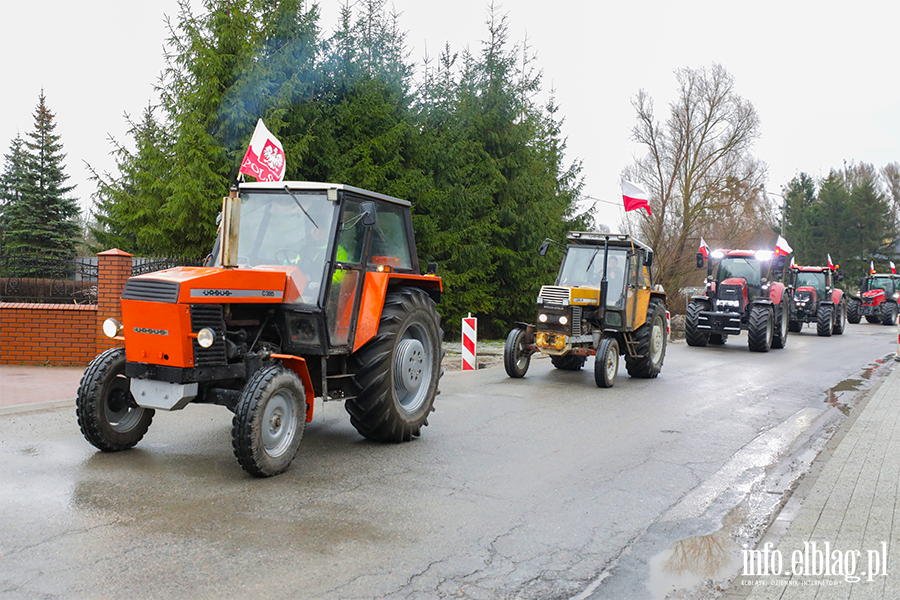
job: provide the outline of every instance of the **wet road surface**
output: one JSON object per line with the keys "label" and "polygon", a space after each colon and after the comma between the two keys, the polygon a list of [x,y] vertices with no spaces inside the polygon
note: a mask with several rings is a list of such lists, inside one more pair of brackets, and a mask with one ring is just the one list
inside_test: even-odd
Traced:
{"label": "wet road surface", "polygon": [[230,447],[231,413],[221,407],[193,406],[176,413],[158,412],[147,436],[133,451],[102,455],[81,438],[72,409],[0,416],[0,598],[436,598],[660,598],[678,581],[691,579],[690,569],[677,569],[705,557],[701,571],[717,560],[730,565],[735,542],[757,539],[829,432],[852,410],[853,402],[894,365],[885,361],[896,349],[896,328],[850,324],[845,335],[819,339],[807,329],[789,338],[788,348],[763,354],[748,353],[745,336],[730,339],[725,347],[693,348],[671,343],[662,373],[657,380],[629,379],[620,364],[620,378],[612,390],[595,387],[590,359],[582,372],[554,371],[548,359],[536,359],[524,380],[507,379],[503,367],[446,374],[434,413],[421,439],[402,445],[373,444],[358,436],[341,404],[318,405],[291,470],[266,481],[251,478],[238,467]]}

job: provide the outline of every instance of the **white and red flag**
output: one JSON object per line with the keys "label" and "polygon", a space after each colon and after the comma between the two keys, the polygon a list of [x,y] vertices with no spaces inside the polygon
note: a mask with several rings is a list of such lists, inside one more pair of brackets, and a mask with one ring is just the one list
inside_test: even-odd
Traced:
{"label": "white and red flag", "polygon": [[775,248],[775,254],[780,255],[787,256],[792,252],[792,248],[783,237],[779,235],[776,241]]}
{"label": "white and red flag", "polygon": [[281,142],[270,133],[261,119],[259,119],[242,163],[239,172],[254,177],[259,181],[282,181],[286,170],[286,157]]}
{"label": "white and red flag", "polygon": [[897,273],[895,264],[891,261],[889,263],[891,270],[892,274],[896,274]]}
{"label": "white and red flag", "polygon": [[637,210],[635,209],[643,208],[647,211],[648,215],[652,215],[649,206],[649,194],[637,185],[629,181],[623,179],[621,183],[624,205],[626,211]]}
{"label": "white and red flag", "polygon": [[699,252],[704,258],[708,258],[709,254],[709,248],[702,236],[701,236]]}
{"label": "white and red flag", "polygon": [[832,261],[830,254],[827,254],[828,263],[828,267],[833,270],[836,268]]}

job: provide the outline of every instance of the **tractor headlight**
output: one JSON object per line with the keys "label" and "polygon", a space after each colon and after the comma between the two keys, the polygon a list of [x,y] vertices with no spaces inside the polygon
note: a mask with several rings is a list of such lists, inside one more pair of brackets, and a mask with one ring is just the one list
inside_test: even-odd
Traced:
{"label": "tractor headlight", "polygon": [[900,299],[900,292],[896,292],[893,294],[893,298],[896,302],[896,300]]}
{"label": "tractor headlight", "polygon": [[564,315],[559,317],[559,323],[562,325],[566,325],[568,322],[568,318]]}
{"label": "tractor headlight", "polygon": [[212,329],[208,328],[202,328],[197,334],[197,341],[200,346],[204,348],[208,348],[212,346],[216,339],[216,334]]}
{"label": "tractor headlight", "polygon": [[547,315],[542,313],[538,315],[538,321],[541,323],[546,323],[548,319],[548,317]]}
{"label": "tractor headlight", "polygon": [[103,322],[102,326],[102,330],[105,335],[110,338],[114,338],[120,335],[123,330],[123,326],[120,322],[113,318],[108,318]]}

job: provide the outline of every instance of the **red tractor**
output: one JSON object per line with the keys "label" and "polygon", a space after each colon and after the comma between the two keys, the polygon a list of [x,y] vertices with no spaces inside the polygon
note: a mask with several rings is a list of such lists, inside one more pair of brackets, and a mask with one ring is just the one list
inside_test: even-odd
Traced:
{"label": "red tractor", "polygon": [[697,267],[702,268],[706,262],[708,272],[704,295],[693,296],[688,304],[685,328],[686,340],[689,346],[723,345],[729,335],[735,335],[746,329],[748,333],[748,343],[750,351],[767,352],[771,348],[784,348],[787,342],[788,327],[791,311],[791,296],[784,282],[785,255],[776,255],[771,251],[733,250],[720,249],[711,253],[708,259],[700,252],[697,256]]}
{"label": "red tractor", "polygon": [[789,330],[795,333],[800,332],[804,323],[815,323],[819,337],[843,334],[848,315],[847,298],[843,291],[835,287],[835,283],[843,280],[843,275],[836,267],[826,266],[799,266],[795,265],[791,267],[794,285],[793,304],[790,317]]}
{"label": "red tractor", "polygon": [[898,299],[900,299],[900,275],[894,274],[880,274],[874,273],[860,281],[860,297],[853,296],[848,304],[847,318],[850,323],[858,324],[863,316],[870,323],[881,323],[885,325],[892,325],[897,323],[898,313]]}

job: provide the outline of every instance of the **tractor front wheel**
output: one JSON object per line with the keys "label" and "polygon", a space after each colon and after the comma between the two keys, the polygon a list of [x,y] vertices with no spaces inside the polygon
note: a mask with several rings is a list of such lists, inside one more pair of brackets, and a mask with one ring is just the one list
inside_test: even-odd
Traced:
{"label": "tractor front wheel", "polygon": [[530,365],[531,355],[525,349],[526,344],[527,332],[519,327],[510,331],[507,337],[504,347],[504,367],[509,377],[514,378],[522,378],[527,372]]}
{"label": "tractor front wheel", "polygon": [[886,326],[895,325],[897,322],[897,304],[891,301],[887,301],[881,304],[880,311],[881,323]]}
{"label": "tractor front wheel", "polygon": [[615,383],[618,370],[619,348],[617,340],[613,337],[604,337],[600,341],[595,358],[594,367],[594,374],[596,385],[602,388],[611,388]]}
{"label": "tractor front wheel", "polygon": [[685,326],[685,338],[689,346],[705,347],[709,340],[709,333],[700,331],[698,325],[700,312],[704,310],[707,306],[701,301],[690,301],[687,307]]}
{"label": "tractor front wheel", "polygon": [[648,309],[646,322],[634,332],[634,338],[637,343],[637,353],[641,357],[634,358],[626,354],[625,360],[627,373],[632,377],[647,378],[653,378],[657,377],[664,362],[667,342],[666,337],[666,329],[665,306],[658,300],[651,300]]}
{"label": "tractor front wheel", "polygon": [[759,304],[751,306],[748,327],[748,345],[750,350],[756,352],[768,352],[771,347],[774,334],[773,313],[769,306]]}
{"label": "tractor front wheel", "polygon": [[555,368],[562,370],[573,371],[577,371],[582,368],[586,361],[586,356],[570,354],[563,356],[555,356],[551,355],[551,362]]}
{"label": "tractor front wheel", "polygon": [[423,290],[416,288],[399,288],[387,294],[377,335],[352,356],[352,366],[358,392],[355,398],[349,398],[344,402],[352,423],[360,434],[370,440],[384,442],[405,442],[420,434],[421,428],[428,425],[427,416],[434,410],[433,406],[442,372],[441,366],[443,333],[434,301]]}
{"label": "tractor front wheel", "polygon": [[306,396],[303,384],[295,372],[282,366],[270,366],[258,370],[244,387],[235,410],[232,426],[232,443],[235,456],[243,469],[255,477],[270,477],[285,471],[290,465],[297,452],[304,431],[306,419]]}
{"label": "tractor front wheel", "polygon": [[124,348],[112,348],[94,358],[87,368],[82,378],[77,392],[76,413],[78,424],[86,440],[102,451],[111,452],[129,449],[138,443],[149,429],[155,410],[138,407],[130,391],[130,379],[124,375],[126,359]]}
{"label": "tractor front wheel", "polygon": [[823,304],[819,306],[817,313],[817,334],[820,336],[827,337],[832,335],[833,329],[833,306]]}
{"label": "tractor front wheel", "polygon": [[847,306],[847,321],[852,324],[857,324],[861,321],[860,308],[861,304],[859,300],[851,299]]}

